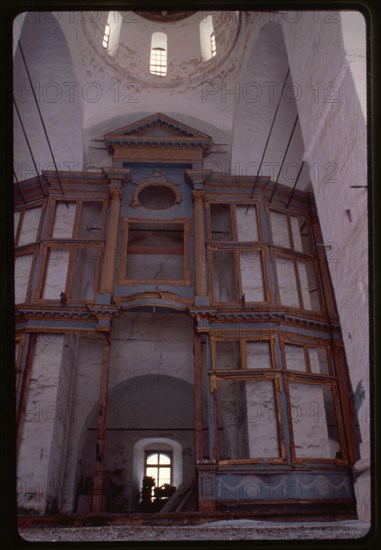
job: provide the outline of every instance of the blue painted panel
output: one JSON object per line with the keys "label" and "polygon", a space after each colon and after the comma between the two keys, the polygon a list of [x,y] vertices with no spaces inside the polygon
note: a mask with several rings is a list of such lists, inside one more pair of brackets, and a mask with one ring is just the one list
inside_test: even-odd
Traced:
{"label": "blue painted panel", "polygon": [[351,481],[349,474],[329,472],[325,473],[311,473],[307,474],[292,472],[285,474],[236,474],[216,475],[216,501],[245,500],[311,500],[315,501],[329,499],[354,499]]}

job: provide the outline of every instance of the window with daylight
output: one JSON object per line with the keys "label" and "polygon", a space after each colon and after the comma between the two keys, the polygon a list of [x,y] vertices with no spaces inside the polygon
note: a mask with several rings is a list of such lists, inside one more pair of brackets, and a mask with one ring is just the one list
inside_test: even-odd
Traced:
{"label": "window with daylight", "polygon": [[211,49],[211,54],[213,58],[216,54],[216,40],[214,32],[210,35]]}
{"label": "window with daylight", "polygon": [[215,36],[213,23],[213,19],[212,15],[207,15],[200,23],[200,37],[201,55],[203,60],[207,61],[216,55],[217,52],[216,47],[216,40]]}
{"label": "window with daylight", "polygon": [[151,45],[150,68],[150,73],[160,76],[167,76],[167,34],[160,32],[156,32],[152,34]]}
{"label": "window with daylight", "polygon": [[172,455],[170,452],[154,451],[149,451],[146,453],[145,466],[145,476],[153,478],[156,487],[160,487],[166,484],[171,485],[172,481]]}
{"label": "window with daylight", "polygon": [[106,22],[102,44],[104,48],[105,49],[107,50],[108,48],[110,36],[111,29],[109,24],[107,23]]}
{"label": "window with daylight", "polygon": [[119,41],[123,19],[121,14],[117,11],[110,11],[108,15],[107,22],[105,26],[103,38],[102,43],[103,48],[111,55],[114,56],[116,53],[119,45]]}

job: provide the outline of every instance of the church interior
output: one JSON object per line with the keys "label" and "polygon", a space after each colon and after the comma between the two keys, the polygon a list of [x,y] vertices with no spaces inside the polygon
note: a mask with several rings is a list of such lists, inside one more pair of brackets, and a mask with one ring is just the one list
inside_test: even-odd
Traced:
{"label": "church interior", "polygon": [[77,11],[21,13],[14,21],[14,209],[16,340],[17,488],[19,515],[82,514],[251,513],[257,517],[294,516],[370,519],[370,438],[366,60],[365,19],[357,11],[210,11]]}

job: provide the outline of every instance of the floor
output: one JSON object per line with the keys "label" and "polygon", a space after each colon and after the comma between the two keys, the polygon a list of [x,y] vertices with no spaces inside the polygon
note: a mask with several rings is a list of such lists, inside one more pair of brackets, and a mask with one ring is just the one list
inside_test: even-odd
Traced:
{"label": "floor", "polygon": [[281,522],[238,519],[217,521],[195,525],[158,526],[136,525],[120,525],[96,527],[24,527],[19,529],[20,536],[27,541],[48,541],[52,542],[67,541],[147,541],[151,542],[162,541],[195,541],[218,540],[223,541],[250,540],[282,540],[325,539],[358,539],[365,536],[369,532],[370,524],[356,520],[351,520],[327,522]]}

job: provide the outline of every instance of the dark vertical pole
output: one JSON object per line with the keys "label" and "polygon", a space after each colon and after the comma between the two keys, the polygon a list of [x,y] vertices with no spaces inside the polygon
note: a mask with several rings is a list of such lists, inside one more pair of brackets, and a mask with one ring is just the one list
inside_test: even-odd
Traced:
{"label": "dark vertical pole", "polygon": [[32,370],[36,339],[37,335],[31,333],[28,339],[27,338],[28,347],[24,371],[23,371],[21,387],[18,405],[17,409],[16,426],[16,448],[18,453],[20,445],[22,431],[23,421],[23,416],[27,398],[31,375]]}
{"label": "dark vertical pole", "polygon": [[93,488],[92,513],[97,513],[101,512],[104,471],[105,445],[106,423],[108,395],[108,387],[110,364],[111,342],[111,335],[108,333],[104,335],[103,347],[102,368],[100,384],[100,391],[98,415],[97,433],[96,454],[94,481]]}
{"label": "dark vertical pole", "polygon": [[203,425],[202,420],[202,394],[201,371],[201,334],[196,332],[194,336],[194,384],[195,424],[195,455],[196,461],[203,459],[203,433],[202,429]]}

